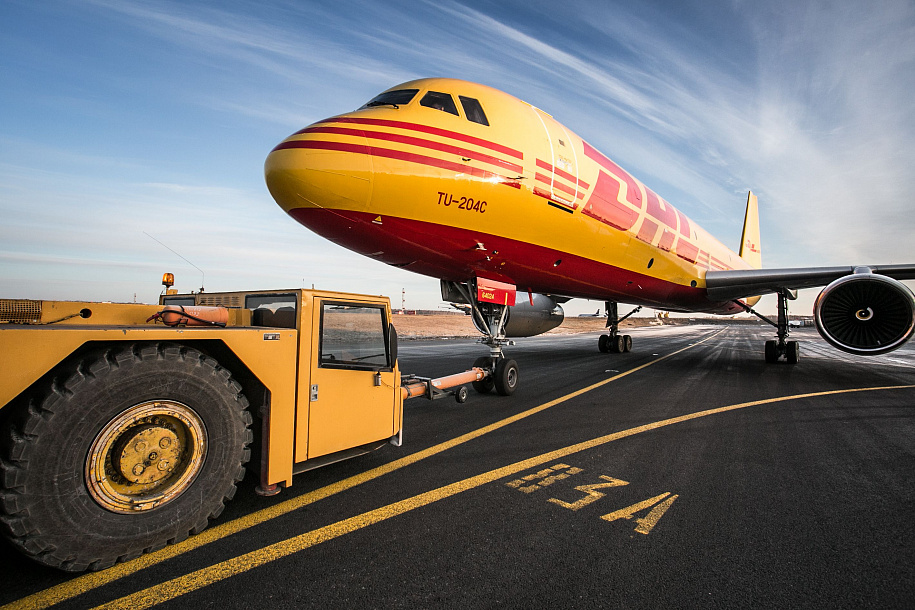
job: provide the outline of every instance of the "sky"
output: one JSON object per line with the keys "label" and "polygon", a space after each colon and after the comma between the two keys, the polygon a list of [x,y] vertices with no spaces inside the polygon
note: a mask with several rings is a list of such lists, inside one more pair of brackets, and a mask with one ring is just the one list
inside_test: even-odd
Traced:
{"label": "sky", "polygon": [[[915,263],[915,103],[915,4],[908,0],[859,2],[733,1],[619,2],[590,0],[542,1],[258,1],[0,0],[0,297],[156,302],[163,272],[174,272],[181,292],[310,287],[389,295],[398,308],[404,291],[407,309],[442,307],[437,280],[392,268],[334,245],[294,222],[273,202],[263,180],[263,163],[269,151],[288,135],[315,121],[357,108],[382,90],[416,77],[458,77],[496,87],[544,109],[680,209],[731,248],[738,248],[747,190],[759,195],[764,267]],[[807,290],[791,311],[808,315],[817,291]],[[592,312],[603,304],[571,301],[566,313]],[[774,297],[766,297],[760,309],[774,311]]]}

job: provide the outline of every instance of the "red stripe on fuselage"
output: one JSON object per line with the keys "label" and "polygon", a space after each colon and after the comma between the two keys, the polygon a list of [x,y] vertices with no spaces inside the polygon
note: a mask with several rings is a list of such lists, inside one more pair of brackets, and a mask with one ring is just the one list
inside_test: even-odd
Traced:
{"label": "red stripe on fuselage", "polygon": [[571,184],[579,186],[586,190],[589,188],[589,184],[581,179],[576,179],[576,177],[569,173],[559,168],[557,168],[546,162],[538,158],[536,161],[537,166],[548,171],[550,171],[570,182]]}
{"label": "red stripe on fuselage", "polygon": [[523,166],[487,154],[443,143],[416,137],[377,131],[353,129],[337,127],[309,127],[298,133],[302,134],[323,133],[352,136],[360,136],[370,139],[388,141],[420,147],[458,155],[462,157],[474,159],[493,165],[497,165],[519,174],[523,172]]}
{"label": "red stripe on fuselage", "polygon": [[[315,124],[336,123],[345,123],[371,125],[396,128],[415,131],[446,137],[473,144],[523,160],[523,153],[509,147],[487,140],[462,133],[415,123],[377,119],[346,117],[339,117],[322,120]],[[302,133],[309,128],[302,130],[295,135]]]}
{"label": "red stripe on fuselage", "polygon": [[403,151],[349,143],[312,140],[286,140],[273,149],[273,151],[298,148],[305,149],[336,150],[336,151],[356,153],[407,161],[448,170],[458,173],[464,173],[482,179],[497,178],[501,184],[515,188],[520,188],[520,182],[482,169],[442,159]]}
{"label": "red stripe on fuselage", "polygon": [[571,195],[574,199],[578,193],[572,188],[562,183],[551,180],[551,178],[539,173],[535,173],[535,179],[538,181],[551,186],[555,189]]}
{"label": "red stripe on fuselage", "polygon": [[[294,208],[288,213],[299,222],[324,237],[350,250],[410,271],[441,279],[465,281],[477,275],[506,277],[516,284],[534,291],[600,300],[613,300],[668,309],[725,313],[742,311],[731,303],[714,303],[707,300],[704,290],[681,285],[552,249],[500,236],[443,225],[384,215],[383,225],[371,224],[377,214],[315,208]],[[486,251],[477,250],[470,246],[484,242]]]}
{"label": "red stripe on fuselage", "polygon": [[733,269],[727,263],[719,259],[713,255],[710,255],[710,259],[712,266],[717,267],[716,271],[717,270],[728,270]]}

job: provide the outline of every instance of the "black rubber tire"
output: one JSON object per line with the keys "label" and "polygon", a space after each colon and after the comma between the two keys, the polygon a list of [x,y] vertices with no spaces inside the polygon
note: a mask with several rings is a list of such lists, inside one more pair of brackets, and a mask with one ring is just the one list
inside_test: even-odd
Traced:
{"label": "black rubber tire", "polygon": [[765,342],[765,358],[766,362],[770,364],[778,362],[779,355],[777,346],[777,342],[774,340],[769,340]]}
{"label": "black rubber tire", "polygon": [[498,394],[502,396],[509,396],[513,394],[517,388],[519,380],[519,371],[517,363],[512,359],[501,358],[498,362],[495,368],[494,375],[495,388]]}
{"label": "black rubber tire", "polygon": [[[97,570],[184,539],[203,530],[233,496],[250,455],[251,417],[240,385],[215,360],[193,349],[173,344],[130,344],[91,353],[63,367],[53,380],[18,407],[0,441],[0,518],[5,534],[20,551],[41,564],[69,571]],[[133,406],[170,400],[190,408],[205,428],[201,465],[187,486],[161,505],[124,515],[105,508],[89,492],[87,469],[89,451],[104,429]]]}
{"label": "black rubber tire", "polygon": [[786,355],[786,359],[788,364],[798,364],[800,352],[799,347],[799,343],[796,341],[788,341],[786,346],[787,348]]}
{"label": "black rubber tire", "polygon": [[632,339],[630,335],[623,335],[624,344],[623,349],[624,347],[623,351],[627,353],[631,351],[632,345]]}
{"label": "black rubber tire", "polygon": [[600,335],[598,342],[598,348],[601,353],[607,353],[611,350],[609,344],[610,336],[609,335]]}
{"label": "black rubber tire", "polygon": [[611,353],[624,353],[625,349],[625,341],[622,335],[617,335],[614,337],[610,337],[608,342],[609,348]]}
{"label": "black rubber tire", "polygon": [[[489,394],[495,386],[492,374],[484,379],[479,381],[473,381],[471,384],[475,391],[481,394]],[[473,367],[486,369],[492,371],[492,357],[479,357],[473,362]]]}
{"label": "black rubber tire", "polygon": [[465,403],[468,397],[468,392],[466,386],[461,386],[454,392],[455,399],[458,404],[462,404]]}

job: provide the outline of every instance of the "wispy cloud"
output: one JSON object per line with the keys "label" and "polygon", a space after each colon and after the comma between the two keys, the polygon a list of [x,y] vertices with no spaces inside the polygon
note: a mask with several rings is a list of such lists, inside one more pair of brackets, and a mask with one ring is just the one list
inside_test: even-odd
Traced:
{"label": "wispy cloud", "polygon": [[[438,302],[436,283],[346,252],[297,226],[270,201],[259,166],[270,147],[293,129],[360,104],[381,89],[418,76],[456,76],[493,85],[541,106],[732,246],[737,240],[746,188],[761,195],[765,263],[778,266],[915,260],[915,219],[908,198],[913,189],[915,121],[915,4],[896,0],[873,4],[716,2],[680,5],[674,14],[648,4],[570,0],[560,12],[549,3],[409,2],[210,4],[193,2],[92,0],[69,8],[88,13],[99,55],[86,43],[87,85],[59,87],[53,45],[42,45],[29,64],[37,93],[12,111],[0,97],[0,112],[32,123],[33,130],[0,127],[1,280],[23,281],[22,269],[92,269],[118,291],[128,284],[125,266],[144,273],[177,260],[142,231],[176,244],[214,279],[346,284],[346,288],[394,293],[403,285],[423,294],[424,307]],[[127,33],[143,56],[143,65],[112,56],[105,37],[119,38]],[[40,99],[40,112],[27,106],[32,99]],[[82,32],[66,29],[78,44]]]}

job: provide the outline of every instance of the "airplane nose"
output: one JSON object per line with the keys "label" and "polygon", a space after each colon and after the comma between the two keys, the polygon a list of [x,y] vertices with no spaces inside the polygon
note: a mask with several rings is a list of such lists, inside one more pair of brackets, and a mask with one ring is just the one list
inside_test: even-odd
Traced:
{"label": "airplane nose", "polygon": [[265,178],[269,191],[279,205],[288,213],[300,208],[313,208],[364,211],[371,198],[373,176],[371,157],[364,137],[357,135],[336,136],[321,132],[319,128],[309,128],[286,139],[269,154],[265,163]]}

